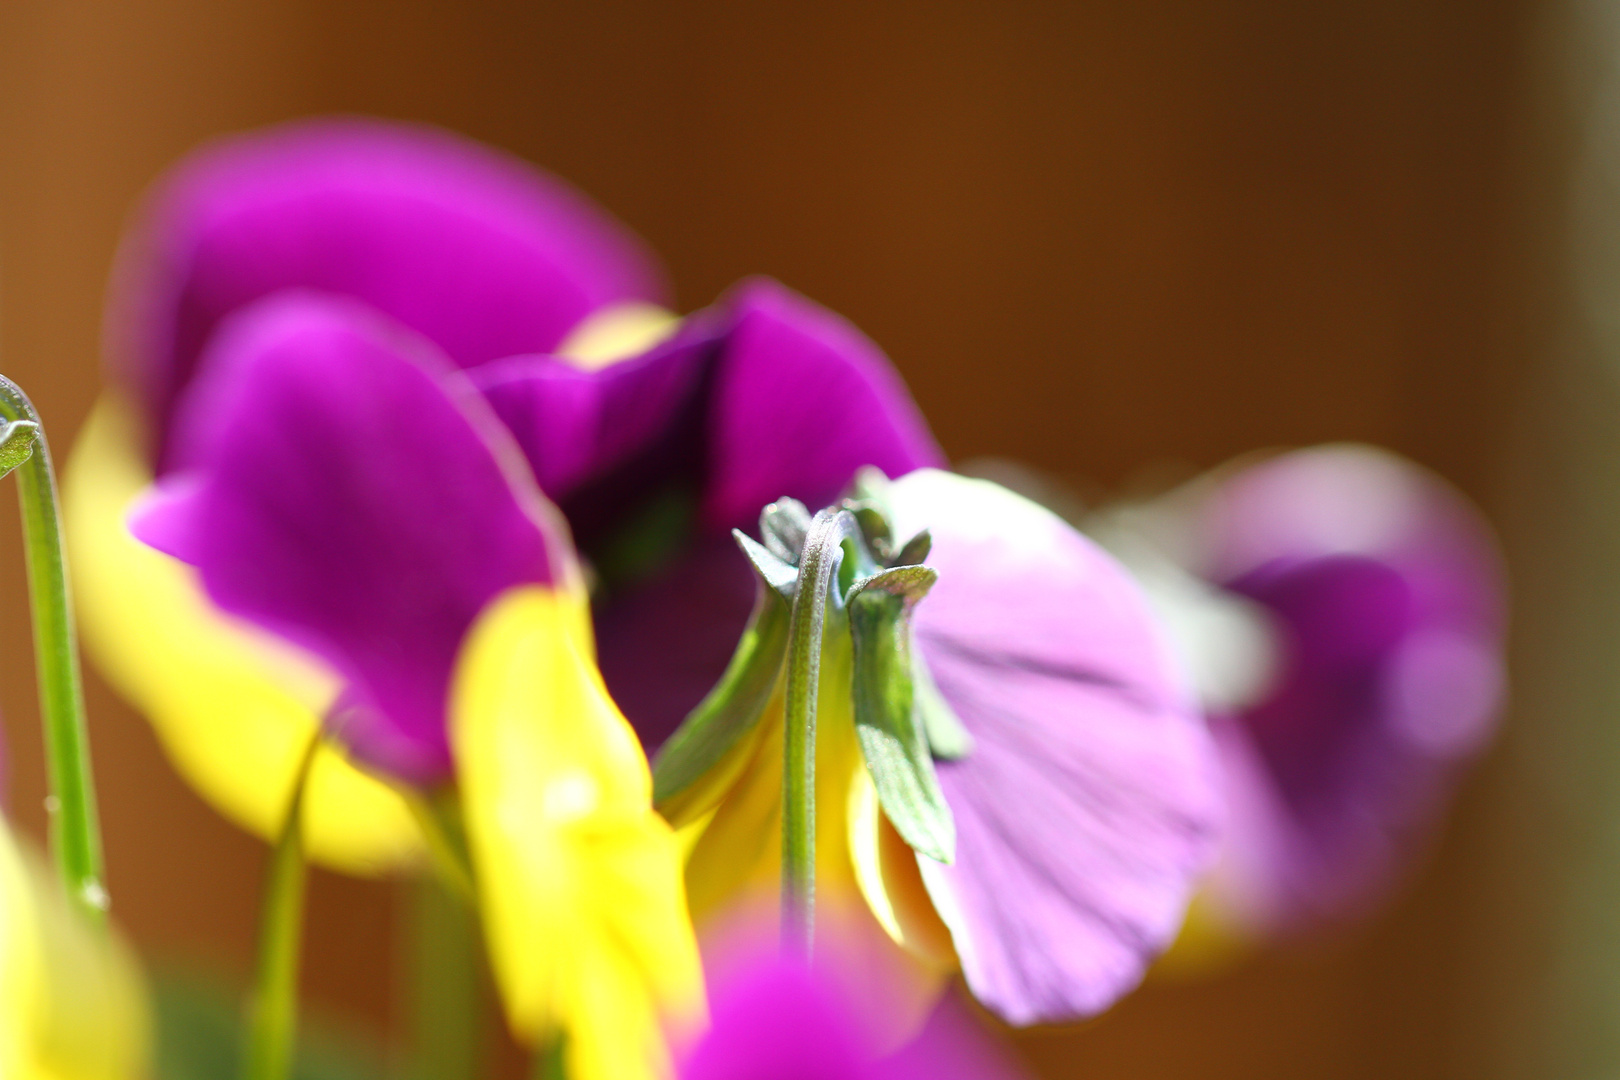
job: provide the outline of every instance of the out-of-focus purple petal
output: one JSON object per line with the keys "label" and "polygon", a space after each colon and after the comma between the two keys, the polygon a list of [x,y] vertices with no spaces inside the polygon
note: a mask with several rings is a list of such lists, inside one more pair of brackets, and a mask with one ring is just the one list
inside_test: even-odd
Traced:
{"label": "out-of-focus purple petal", "polygon": [[315,652],[347,679],[349,689],[334,716],[339,735],[362,759],[412,781],[429,782],[445,776],[450,764],[444,720],[445,697],[457,649],[467,628],[489,600],[512,585],[568,581],[569,555],[549,540],[561,531],[499,424],[459,373],[428,342],[362,306],[313,295],[283,294],[243,311],[224,326],[211,347],[207,372],[190,394],[177,428],[177,451],[189,464],[184,487],[153,505],[154,520],[138,519],[135,528],[195,564],[213,602]]}
{"label": "out-of-focus purple petal", "polygon": [[675,489],[695,501],[706,456],[703,389],[718,345],[711,321],[698,316],[669,341],[640,356],[591,371],[552,356],[511,357],[469,373],[521,446],[543,490],[566,511],[581,547],[590,548],[659,496]]}
{"label": "out-of-focus purple petal", "polygon": [[708,454],[701,520],[711,529],[752,528],[765,504],[790,495],[816,509],[836,499],[861,466],[874,465],[894,477],[918,468],[943,465],[943,457],[901,381],[879,349],[843,319],[770,280],[756,279],[741,285],[719,303],[731,325],[712,374],[708,422]]}
{"label": "out-of-focus purple petal", "polygon": [[569,498],[590,499],[583,487],[610,489],[617,504],[632,502],[665,483],[682,482],[701,494],[701,526],[718,535],[755,524],[761,507],[786,495],[818,508],[836,499],[863,465],[875,465],[894,476],[944,461],[907,391],[880,350],[844,320],[768,279],[753,279],[737,287],[712,307],[689,318],[679,333],[642,356],[588,372],[554,357],[511,357],[473,374],[524,449],[544,490],[567,507]]}
{"label": "out-of-focus purple petal", "polygon": [[680,1071],[681,1080],[1014,1080],[1020,1073],[999,1055],[962,1009],[949,1002],[937,1009],[919,1036],[895,1054],[878,1059],[863,1033],[865,1028],[834,974],[770,954],[725,978],[713,991],[710,1029],[689,1054]]}
{"label": "out-of-focus purple petal", "polygon": [[717,988],[711,1003],[711,1027],[679,1071],[683,1080],[862,1080],[876,1077],[857,1025],[851,1020],[831,983],[802,965],[783,959],[762,964],[725,988]]}
{"label": "out-of-focus purple petal", "polygon": [[995,485],[925,469],[891,485],[898,536],[929,527],[938,582],[916,611],[915,639],[941,691],[973,736],[975,748],[966,759],[938,764],[940,782],[955,817],[958,839],[954,865],[919,860],[930,893],[953,938],[969,986],[979,1001],[1011,1023],[1057,1022],[1097,1013],[1138,982],[1148,962],[1172,940],[1180,925],[1193,883],[1213,853],[1220,807],[1213,749],[1140,593],[1122,567],[1053,514]]}
{"label": "out-of-focus purple petal", "polygon": [[181,561],[195,565],[201,555],[193,548],[200,531],[191,517],[196,504],[195,497],[204,477],[198,471],[184,470],[169,474],[147,489],[129,512],[129,526],[134,536],[146,545]]}
{"label": "out-of-focus purple petal", "polygon": [[460,367],[513,355],[551,351],[583,316],[612,300],[660,300],[665,292],[655,261],[637,239],[564,183],[508,156],[437,129],[351,118],[295,123],[217,142],[199,151],[156,189],[121,256],[115,283],[109,349],[160,424],[166,419],[220,320],[235,309],[282,288],[319,289],[363,300],[431,339]]}
{"label": "out-of-focus purple petal", "polygon": [[1281,634],[1283,653],[1279,676],[1266,698],[1216,721],[1229,771],[1233,815],[1227,864],[1215,881],[1237,913],[1253,922],[1283,927],[1348,914],[1379,896],[1425,836],[1459,763],[1487,739],[1500,706],[1503,683],[1500,653],[1503,616],[1501,573],[1489,530],[1465,501],[1437,478],[1389,454],[1364,447],[1330,446],[1281,455],[1216,479],[1188,520],[1199,573],[1265,607]]}

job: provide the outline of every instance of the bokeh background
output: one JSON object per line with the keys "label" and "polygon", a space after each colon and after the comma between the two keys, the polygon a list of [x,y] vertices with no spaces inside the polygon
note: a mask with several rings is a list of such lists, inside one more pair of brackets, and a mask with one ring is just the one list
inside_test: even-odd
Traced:
{"label": "bokeh background", "polygon": [[[852,318],[892,355],[952,457],[1015,456],[1096,493],[1204,467],[1253,448],[1355,438],[1385,444],[1440,471],[1479,501],[1501,530],[1514,581],[1513,707],[1503,738],[1466,785],[1443,839],[1397,903],[1368,926],[1259,956],[1215,982],[1153,983],[1089,1026],[1020,1035],[1015,1045],[1039,1075],[1097,1080],[1590,1077],[1620,1073],[1620,337],[1603,299],[1620,286],[1620,132],[1609,75],[1620,19],[1606,4],[1463,0],[1028,2],[777,5],[459,0],[7,0],[0,4],[0,367],[31,391],[63,453],[97,390],[100,302],[119,228],[145,184],[204,137],[313,112],[358,111],[440,123],[514,151],[573,180],[664,254],[684,310],[704,305],[739,275],[765,271]],[[89,695],[116,914],[151,958],[182,958],[240,979],[250,959],[264,848],[215,817],[170,771],[147,727],[91,676]],[[313,1003],[385,1028],[394,1012],[392,939],[402,905],[396,886],[315,876],[304,985]],[[43,793],[15,509],[0,498],[0,691],[11,812],[39,833]]]}

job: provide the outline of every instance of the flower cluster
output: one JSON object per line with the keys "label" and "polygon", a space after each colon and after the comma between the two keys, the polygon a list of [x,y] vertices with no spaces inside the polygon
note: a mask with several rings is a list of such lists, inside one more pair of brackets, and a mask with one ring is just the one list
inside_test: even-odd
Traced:
{"label": "flower cluster", "polygon": [[[205,147],[152,192],[119,258],[107,328],[111,387],[80,438],[64,493],[82,617],[98,665],[156,727],[177,767],[220,811],[289,852],[352,873],[438,874],[476,911],[511,1030],[569,1077],[777,1075],[886,1077],[1006,1075],[939,997],[956,973],[979,1005],[1010,1025],[1066,1022],[1107,1010],[1176,939],[1200,887],[1217,937],[1339,915],[1392,877],[1456,763],[1479,744],[1496,706],[1500,615],[1487,533],[1456,495],[1398,462],[1360,450],[1322,450],[1236,467],[1152,505],[1123,508],[1075,523],[998,484],[953,474],[902,383],[878,348],[838,317],[769,279],[742,282],[704,310],[677,317],[654,257],[577,192],[519,162],[438,131],[353,119],[294,124]],[[763,922],[790,947],[721,964],[736,926]]]}

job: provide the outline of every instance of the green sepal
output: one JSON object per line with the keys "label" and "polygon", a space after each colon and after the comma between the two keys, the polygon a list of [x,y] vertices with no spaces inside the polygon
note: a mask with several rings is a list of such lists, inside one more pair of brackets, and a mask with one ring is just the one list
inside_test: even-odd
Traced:
{"label": "green sepal", "polygon": [[799,564],[802,551],[813,516],[803,503],[791,497],[785,497],[766,506],[761,512],[759,524],[764,547],[779,559],[795,567]]}
{"label": "green sepal", "polygon": [[790,603],[796,593],[799,569],[782,560],[775,554],[739,530],[733,529],[733,536],[744,554],[754,566],[757,573],[766,586]]}
{"label": "green sepal", "polygon": [[873,466],[865,466],[858,470],[851,484],[849,496],[842,501],[841,506],[854,515],[866,546],[879,565],[896,565],[894,540],[891,527],[892,513],[888,496],[890,481],[881,470]]}
{"label": "green sepal", "polygon": [[722,760],[728,751],[758,723],[774,689],[783,666],[788,640],[790,607],[779,591],[761,580],[753,612],[727,668],[713,689],[690,713],[657,753],[652,768],[655,806],[662,809],[665,802],[684,791]]}
{"label": "green sepal", "polygon": [[954,859],[955,829],[951,812],[938,783],[929,742],[914,706],[910,617],[912,608],[938,576],[928,567],[909,566],[890,569],[860,580],[848,593],[848,616],[853,645],[853,699],[857,738],[883,810],[900,835],[916,851],[944,864]]}
{"label": "green sepal", "polygon": [[901,546],[893,561],[895,566],[920,564],[925,561],[931,550],[931,532],[925,528]]}
{"label": "green sepal", "polygon": [[872,502],[888,518],[892,518],[888,505],[888,494],[892,481],[879,467],[869,465],[859,468],[856,472],[851,485],[852,499]]}
{"label": "green sepal", "polygon": [[863,541],[868,551],[876,556],[877,561],[887,564],[893,553],[891,528],[883,509],[876,502],[866,499],[846,499],[840,505],[855,517]]}
{"label": "green sepal", "polygon": [[974,740],[951,706],[939,690],[932,676],[925,657],[920,650],[913,648],[911,656],[911,668],[914,690],[914,710],[923,729],[934,758],[938,760],[953,761],[965,758],[973,752]]}
{"label": "green sepal", "polygon": [[15,420],[0,425],[0,477],[4,476],[25,462],[32,455],[40,427],[36,422],[28,420]]}
{"label": "green sepal", "polygon": [[845,599],[846,604],[851,603],[863,591],[876,590],[905,600],[905,608],[908,614],[911,607],[926,594],[937,580],[938,574],[933,568],[920,565],[902,565],[883,569],[858,579],[848,589]]}

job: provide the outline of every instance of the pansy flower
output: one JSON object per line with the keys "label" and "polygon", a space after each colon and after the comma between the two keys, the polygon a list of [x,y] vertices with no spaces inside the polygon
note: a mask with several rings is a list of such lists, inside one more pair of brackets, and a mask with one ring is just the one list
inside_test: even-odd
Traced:
{"label": "pansy flower", "polygon": [[650,776],[633,732],[610,700],[594,665],[585,589],[564,521],[536,486],[521,456],[480,395],[430,343],[352,301],[293,291],[268,298],[230,323],[186,400],[172,438],[184,465],[163,477],[135,511],[134,534],[173,560],[171,582],[198,582],[208,598],[180,614],[230,627],[232,616],[318,667],[337,687],[321,719],[332,740],[399,787],[444,781],[450,761],[496,974],[515,1030],[537,1041],[562,1033],[579,1068],[609,1061],[605,1075],[656,1075],[662,1071],[664,1028],[693,1021],[702,1002],[694,942],[686,917],[675,837],[650,806]]}
{"label": "pansy flower", "polygon": [[[115,286],[109,348],[121,397],[93,417],[70,479],[70,527],[88,633],[105,670],[151,716],[185,774],[230,815],[263,833],[277,820],[311,730],[327,734],[304,807],[312,856],[349,869],[378,869],[411,857],[416,838],[406,804],[456,779],[479,871],[513,890],[486,900],[486,918],[540,949],[533,912],[589,912],[591,897],[614,896],[623,920],[581,940],[635,946],[614,962],[652,986],[654,943],[629,929],[635,903],[654,894],[668,846],[637,808],[645,786],[621,748],[618,708],[656,749],[720,679],[757,598],[755,575],[729,536],[784,496],[816,508],[833,503],[867,465],[893,478],[897,527],[933,530],[941,583],[916,614],[918,647],[965,736],[941,753],[937,785],[956,816],[951,849],[913,855],[852,757],[853,725],[826,725],[826,906],[883,934],[932,987],[957,963],[982,1001],[1018,1023],[1092,1014],[1114,1000],[1176,929],[1189,885],[1211,846],[1214,803],[1207,741],[1134,585],[1106,556],[1054,518],[1000,490],[936,472],[942,456],[882,353],[848,324],[768,280],[749,282],[681,321],[661,312],[659,276],[636,240],[553,179],[445,134],[351,119],[293,126],[207,148],[157,189],[126,248]],[[688,801],[688,886],[700,917],[735,901],[770,866],[779,770],[739,768]],[[520,947],[505,976],[509,1011],[531,1033],[550,1022],[572,961],[553,956],[529,985],[516,982],[537,955]],[[505,668],[480,661],[478,630],[515,595],[535,595],[532,676],[512,649]],[[563,852],[602,892],[553,893]],[[781,725],[764,724],[740,748],[768,762]],[[582,771],[546,762],[541,746],[577,755]],[[570,751],[569,717],[591,734]],[[506,689],[474,692],[474,671]]]}
{"label": "pansy flower", "polygon": [[[425,786],[449,777],[452,763],[441,701],[450,679],[448,658],[503,569],[458,549],[461,596],[437,597],[427,575],[388,565],[389,549],[418,536],[452,549],[457,529],[487,541],[501,504],[453,482],[433,493],[403,470],[388,475],[391,447],[368,450],[372,497],[324,486],[324,511],[398,507],[405,533],[382,524],[365,569],[392,583],[391,611],[369,613],[374,654],[340,672],[308,663],[312,632],[237,609],[210,580],[206,553],[180,550],[164,535],[167,507],[184,507],[244,435],[220,416],[222,400],[264,417],[263,404],[240,400],[243,351],[298,349],[274,340],[315,322],[358,346],[410,356],[455,375],[455,397],[476,397],[477,427],[497,432],[507,472],[514,446],[546,499],[561,508],[595,585],[600,660],[617,697],[642,731],[668,731],[706,691],[746,619],[753,588],[725,533],[783,494],[825,502],[865,463],[899,474],[940,456],[882,354],[840,320],[771,282],[749,282],[681,325],[651,304],[665,297],[656,264],[634,237],[559,182],[525,165],[439,131],[356,119],[293,124],[206,147],[159,184],[137,217],[115,275],[107,332],[113,393],[92,418],[68,480],[68,511],[88,639],[105,672],[152,718],[181,770],[225,813],[263,835],[273,831],[316,718],[343,729],[342,747],[366,765]],[[351,870],[375,869],[411,857],[413,826],[396,797],[324,749],[312,775],[305,822],[312,857]],[[310,609],[362,617],[344,592],[359,587],[346,568],[327,567],[325,580],[301,579]],[[269,592],[289,596],[290,581],[272,581],[245,551],[218,539]],[[132,499],[143,493],[145,544],[123,526]],[[357,430],[377,409],[356,401],[356,413],[325,418]],[[686,629],[675,610],[683,604],[710,617]]]}
{"label": "pansy flower", "polygon": [[[681,325],[647,303],[661,295],[654,263],[631,236],[565,187],[517,162],[437,131],[345,119],[292,126],[212,146],[184,165],[152,195],[120,260],[108,330],[114,390],[86,426],[66,483],[69,527],[87,636],[104,672],[150,716],[182,771],[227,814],[263,835],[280,822],[313,731],[325,733],[301,807],[310,857],[344,869],[374,872],[418,857],[417,823],[445,784],[456,784],[495,967],[514,1027],[537,1041],[559,1033],[580,1067],[609,1055],[657,1071],[664,1030],[696,1016],[700,990],[672,832],[652,811],[646,762],[603,684],[594,648],[632,657],[651,631],[660,648],[619,671],[633,715],[649,729],[672,727],[724,662],[753,600],[747,564],[717,568],[716,548],[737,559],[726,530],[784,491],[826,500],[866,461],[901,473],[938,453],[882,355],[840,320],[770,282],[749,282]],[[682,602],[706,618],[682,632]],[[594,632],[586,581],[599,599]]]}
{"label": "pansy flower", "polygon": [[[830,894],[829,930],[848,935],[844,897],[857,892],[891,938],[940,973],[959,966],[976,999],[1011,1024],[1055,1023],[1096,1014],[1136,984],[1147,964],[1176,936],[1191,888],[1213,850],[1220,813],[1213,753],[1181,675],[1135,583],[1113,559],[1053,513],[993,483],[923,468],[867,490],[883,508],[899,567],[868,579],[884,589],[921,576],[927,587],[904,604],[923,762],[892,750],[909,729],[881,735],[863,712],[862,641],[856,599],[848,599],[850,633],[830,635],[824,647],[817,719],[817,892]],[[661,805],[678,822],[703,821],[687,871],[697,916],[726,896],[772,893],[780,873],[783,705],[780,687],[757,722],[702,774],[672,789]],[[938,783],[934,825],[899,812],[908,801],[928,803],[931,783]],[[770,581],[785,575],[756,545],[752,550]],[[768,514],[764,532],[784,551]],[[654,776],[673,771],[665,753]]]}
{"label": "pansy flower", "polygon": [[1490,530],[1467,501],[1436,476],[1389,453],[1363,446],[1335,445],[1238,461],[1151,502],[1119,507],[1093,518],[1096,533],[1137,572],[1194,669],[1221,753],[1231,818],[1222,856],[1190,927],[1189,946],[1322,924],[1356,914],[1385,895],[1427,837],[1459,770],[1489,739],[1502,701],[1502,574]]}

